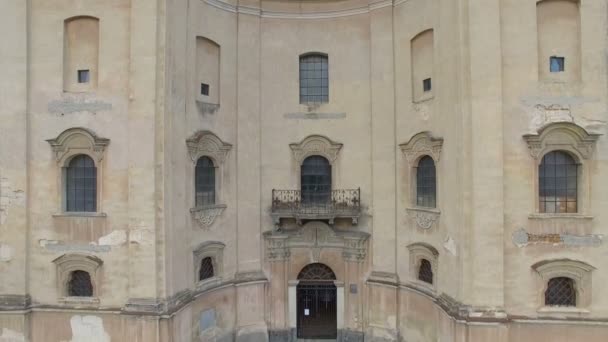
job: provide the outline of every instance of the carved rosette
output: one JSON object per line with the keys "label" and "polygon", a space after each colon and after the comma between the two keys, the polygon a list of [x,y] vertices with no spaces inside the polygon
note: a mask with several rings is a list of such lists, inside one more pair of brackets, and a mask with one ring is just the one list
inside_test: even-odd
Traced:
{"label": "carved rosette", "polygon": [[591,158],[597,141],[600,135],[598,134],[590,134],[583,128],[574,123],[568,122],[551,123],[538,130],[538,134],[527,134],[522,137],[527,143],[532,157],[537,160],[541,158],[546,153],[552,150],[563,149],[576,153],[585,159]]}
{"label": "carved rosette", "polygon": [[343,144],[334,142],[326,137],[318,135],[311,135],[303,140],[299,143],[294,143],[290,144],[294,157],[297,163],[300,164],[308,157],[314,155],[320,155],[326,158],[333,164],[337,158]]}
{"label": "carved rosette", "polygon": [[423,156],[428,155],[432,157],[435,162],[439,161],[443,143],[443,138],[435,138],[428,132],[422,132],[415,135],[406,143],[400,145],[400,147],[410,165],[413,165],[416,160]]}
{"label": "carved rosette", "polygon": [[220,138],[210,131],[199,131],[186,140],[189,154],[193,162],[196,162],[200,157],[205,156],[211,157],[218,164],[223,164],[226,158],[228,153],[231,149],[233,145],[223,142]]}
{"label": "carved rosette", "polygon": [[440,211],[433,209],[411,208],[406,209],[408,214],[416,223],[419,228],[427,230],[430,229],[440,216]]}
{"label": "carved rosette", "polygon": [[216,206],[203,207],[199,207],[190,209],[191,213],[193,217],[199,224],[200,228],[205,229],[211,227],[217,217],[222,214],[227,205],[214,205]]}

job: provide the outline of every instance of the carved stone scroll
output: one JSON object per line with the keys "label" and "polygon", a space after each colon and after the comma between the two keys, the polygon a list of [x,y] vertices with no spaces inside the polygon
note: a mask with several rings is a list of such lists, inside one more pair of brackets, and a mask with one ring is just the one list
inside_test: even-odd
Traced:
{"label": "carved stone scroll", "polygon": [[423,156],[427,155],[431,156],[436,163],[439,161],[443,143],[443,138],[435,138],[428,132],[422,132],[415,135],[406,143],[400,145],[400,147],[410,165],[414,164],[416,160]]}
{"label": "carved stone scroll", "polygon": [[329,162],[333,164],[337,158],[343,144],[334,142],[326,137],[319,135],[311,135],[303,140],[299,143],[294,143],[290,144],[294,157],[297,163],[300,164],[308,157],[314,155],[320,155],[326,158]]}

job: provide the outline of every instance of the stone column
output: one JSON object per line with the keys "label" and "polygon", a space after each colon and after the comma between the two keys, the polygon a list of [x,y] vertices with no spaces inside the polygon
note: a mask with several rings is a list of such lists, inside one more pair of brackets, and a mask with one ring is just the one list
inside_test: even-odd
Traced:
{"label": "stone column", "polygon": [[[396,247],[396,167],[395,163],[397,150],[395,136],[394,78],[393,23],[393,6],[386,6],[382,8],[375,8],[370,11],[371,57],[370,65],[371,71],[371,130],[373,187],[371,197],[372,218],[372,274],[368,280],[370,298],[374,299],[369,307],[369,324],[366,334],[370,341],[381,337],[388,341],[397,340],[396,316],[397,303]],[[386,283],[394,284],[388,290]],[[383,307],[382,303],[392,304]]]}
{"label": "stone column", "polygon": [[[29,250],[27,238],[29,229],[27,205],[28,187],[28,162],[27,158],[28,144],[28,32],[27,27],[29,23],[28,2],[21,0],[5,0],[0,3],[0,13],[3,13],[3,18],[0,22],[0,29],[5,33],[3,42],[0,46],[0,54],[2,61],[0,65],[0,137],[0,273],[4,275],[0,284],[0,312],[8,310],[23,310],[29,305],[28,286],[27,251]],[[29,335],[27,318],[23,313],[14,315],[0,315],[0,341],[3,333],[27,340]]]}
{"label": "stone column", "polygon": [[261,31],[260,2],[256,0],[243,0],[238,2],[239,9],[237,15],[237,144],[236,148],[237,166],[237,278],[241,283],[237,288],[237,323],[236,341],[261,341],[269,339],[265,320],[265,289],[267,282],[262,272],[261,205],[260,200],[261,126],[260,97],[262,84],[260,75]]}

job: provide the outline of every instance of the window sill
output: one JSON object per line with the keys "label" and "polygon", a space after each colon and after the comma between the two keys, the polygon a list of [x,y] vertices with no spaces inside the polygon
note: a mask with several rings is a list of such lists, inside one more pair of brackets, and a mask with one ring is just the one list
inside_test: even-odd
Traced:
{"label": "window sill", "polygon": [[72,306],[89,307],[95,307],[99,306],[100,302],[99,298],[95,297],[61,297],[63,298],[59,298],[59,303],[66,305]]}
{"label": "window sill", "polygon": [[102,212],[62,212],[60,213],[56,213],[51,216],[56,217],[98,217],[103,218],[107,217],[107,214]]}
{"label": "window sill", "polygon": [[535,213],[529,215],[528,218],[534,220],[546,220],[559,219],[582,220],[591,220],[594,218],[593,216],[573,213],[564,214],[560,214],[556,213],[557,214],[543,213]]}
{"label": "window sill", "polygon": [[577,307],[555,306],[545,306],[538,309],[537,312],[540,314],[546,314],[554,316],[562,316],[583,315],[590,314],[590,310],[582,308]]}
{"label": "window sill", "polygon": [[197,106],[202,113],[205,114],[213,114],[219,110],[220,106],[219,104],[213,103],[208,102],[197,98],[196,102]]}

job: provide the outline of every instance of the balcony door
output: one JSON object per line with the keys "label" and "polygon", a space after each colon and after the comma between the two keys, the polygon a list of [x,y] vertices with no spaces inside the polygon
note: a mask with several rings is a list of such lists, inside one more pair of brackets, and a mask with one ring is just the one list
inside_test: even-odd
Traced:
{"label": "balcony door", "polygon": [[331,173],[332,175],[331,165],[327,159],[321,156],[310,156],[304,160],[301,166],[301,188],[302,204],[316,205],[329,203],[331,198],[332,180]]}

